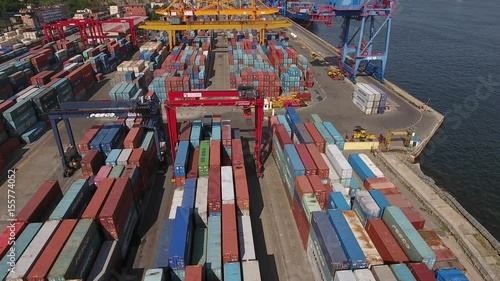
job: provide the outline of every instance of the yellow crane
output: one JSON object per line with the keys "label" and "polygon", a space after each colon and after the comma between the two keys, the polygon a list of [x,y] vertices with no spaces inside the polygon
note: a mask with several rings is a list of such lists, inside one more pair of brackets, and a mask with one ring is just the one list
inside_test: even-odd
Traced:
{"label": "yellow crane", "polygon": [[384,151],[388,151],[390,150],[392,137],[397,136],[401,136],[403,139],[403,143],[404,147],[410,147],[411,141],[415,133],[415,130],[416,129],[412,128],[410,129],[399,131],[388,131],[384,140]]}

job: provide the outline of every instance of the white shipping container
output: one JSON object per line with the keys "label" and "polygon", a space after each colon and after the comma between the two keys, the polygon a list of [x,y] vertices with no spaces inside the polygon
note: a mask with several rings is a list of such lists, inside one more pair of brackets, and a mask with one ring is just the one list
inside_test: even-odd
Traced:
{"label": "white shipping container", "polygon": [[247,261],[254,260],[256,259],[254,243],[253,235],[252,230],[251,220],[250,216],[238,216],[238,223],[239,241],[240,261]]}
{"label": "white shipping container", "polygon": [[355,211],[343,211],[343,214],[350,228],[353,233],[367,260],[369,266],[380,265],[384,264],[383,260],[376,248],[371,239],[365,230],[360,220],[359,220]]}
{"label": "white shipping container", "polygon": [[365,211],[367,215],[374,217],[378,217],[380,213],[380,209],[368,191],[358,191],[355,196],[355,198],[360,204],[361,208]]}
{"label": "white shipping container", "polygon": [[329,174],[330,184],[340,183],[340,178],[334,169],[325,153],[321,153],[321,155],[327,165],[329,169]]}
{"label": "white shipping container", "polygon": [[348,178],[352,178],[352,168],[342,153],[335,144],[330,144],[326,146],[326,153],[325,153],[328,158],[329,162],[330,162],[337,173],[340,177],[345,179]]}
{"label": "white shipping container", "polygon": [[222,200],[222,204],[235,204],[235,195],[233,179],[232,166],[222,166],[221,169],[221,178]]}
{"label": "white shipping container", "polygon": [[361,102],[355,97],[354,97],[352,101],[355,106],[361,111],[365,114],[371,114],[371,113],[373,110],[373,106],[368,107]]}
{"label": "white shipping container", "polygon": [[207,217],[208,209],[208,177],[202,177],[197,180],[196,198],[195,205],[195,213],[196,211],[195,221],[196,225],[208,225],[208,215]]}
{"label": "white shipping container", "polygon": [[374,174],[377,177],[384,177],[384,175],[382,172],[373,162],[366,154],[358,154],[360,158],[368,167]]}
{"label": "white shipping container", "polygon": [[183,189],[176,189],[174,191],[171,208],[169,214],[169,219],[175,219],[177,207],[180,207],[182,204],[183,195],[184,191]]}
{"label": "white shipping container", "polygon": [[358,83],[356,86],[355,92],[357,93],[365,99],[365,100],[370,101],[380,101],[381,94],[376,91],[371,87],[367,84],[363,83]]}
{"label": "white shipping container", "polygon": [[311,238],[309,238],[307,250],[307,256],[310,266],[312,270],[314,281],[322,281],[327,280],[323,272],[322,267],[320,264],[320,259],[317,255],[317,253],[313,247],[311,246],[312,244]]}
{"label": "white shipping container", "polygon": [[356,281],[356,279],[353,272],[349,270],[343,270],[339,271],[336,271],[334,279],[334,281]]}
{"label": "white shipping container", "polygon": [[123,149],[118,158],[117,159],[117,165],[127,166],[128,162],[128,160],[132,152],[132,149]]}
{"label": "white shipping container", "polygon": [[371,272],[372,272],[375,279],[375,280],[380,281],[398,281],[392,272],[392,271],[388,265],[384,265],[380,266],[375,266],[371,268]]}
{"label": "white shipping container", "polygon": [[39,256],[43,250],[57,228],[59,224],[59,220],[45,222],[31,242],[18,260],[15,266],[15,270],[10,272],[5,280],[12,281],[22,281],[25,276],[30,270],[32,266]]}
{"label": "white shipping container", "polygon": [[132,128],[135,123],[134,124],[135,120],[135,117],[127,117],[125,123],[126,125],[129,129]]}
{"label": "white shipping container", "polygon": [[372,273],[369,269],[357,269],[359,270],[354,270],[354,274],[356,279],[356,281],[376,281],[376,280]]}
{"label": "white shipping container", "polygon": [[258,261],[244,261],[240,264],[242,264],[242,268],[243,278],[244,281],[261,281],[260,270]]}

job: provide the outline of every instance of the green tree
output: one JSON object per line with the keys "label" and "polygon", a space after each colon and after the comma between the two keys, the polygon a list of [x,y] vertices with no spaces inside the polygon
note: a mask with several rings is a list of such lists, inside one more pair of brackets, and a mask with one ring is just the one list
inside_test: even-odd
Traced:
{"label": "green tree", "polygon": [[154,10],[161,8],[160,6],[156,5],[150,10],[149,15],[149,19],[154,21],[159,20],[160,20],[160,16],[154,12],[156,11]]}

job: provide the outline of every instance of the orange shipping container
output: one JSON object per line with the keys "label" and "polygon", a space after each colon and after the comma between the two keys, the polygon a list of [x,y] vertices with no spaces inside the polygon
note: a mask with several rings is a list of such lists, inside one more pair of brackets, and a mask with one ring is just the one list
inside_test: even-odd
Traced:
{"label": "orange shipping container", "polygon": [[222,248],[223,264],[231,262],[239,262],[239,252],[238,235],[235,208],[235,204],[222,204]]}

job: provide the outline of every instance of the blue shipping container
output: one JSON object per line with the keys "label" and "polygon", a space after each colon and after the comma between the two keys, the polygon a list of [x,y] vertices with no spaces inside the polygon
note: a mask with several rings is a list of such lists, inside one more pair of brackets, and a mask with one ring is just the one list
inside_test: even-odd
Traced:
{"label": "blue shipping container", "polygon": [[49,220],[75,219],[79,218],[80,214],[89,201],[92,195],[93,188],[89,184],[87,180],[81,179],[76,179],[71,185],[66,192],[63,197],[50,216]]}
{"label": "blue shipping container", "polygon": [[196,192],[196,188],[197,180],[192,178],[190,178],[185,180],[184,193],[183,191],[182,205],[180,206],[187,207],[192,210],[194,209],[195,200]]}
{"label": "blue shipping container", "polygon": [[354,177],[352,178],[351,179],[349,185],[349,195],[350,197],[354,197],[357,191],[361,190],[361,188],[359,183]]}
{"label": "blue shipping container", "polygon": [[348,210],[350,210],[350,208],[344,196],[341,192],[332,192],[329,194],[328,203],[328,209]]}
{"label": "blue shipping container", "polygon": [[368,266],[366,258],[348,224],[343,215],[341,210],[328,210],[328,217],[330,222],[338,236],[345,254],[348,259],[350,263],[350,268],[353,269],[367,268]]}
{"label": "blue shipping container", "polygon": [[436,270],[436,275],[437,281],[468,281],[468,279],[460,270],[456,269],[438,269],[440,270]]}
{"label": "blue shipping container", "polygon": [[212,126],[211,139],[214,140],[221,140],[221,128],[220,124],[215,124],[215,122]]}
{"label": "blue shipping container", "polygon": [[191,221],[191,210],[186,207],[177,207],[175,220],[172,233],[172,237],[169,250],[169,267],[173,270],[183,270],[188,263],[190,259],[191,236],[192,232],[191,230],[192,226]]}
{"label": "blue shipping container", "polygon": [[106,136],[102,141],[100,145],[102,152],[107,153],[112,152],[110,151],[114,148],[121,148],[124,137],[125,129],[122,125],[118,124],[114,124],[116,125],[110,125],[112,126],[106,135]]}
{"label": "blue shipping container", "polygon": [[285,116],[283,115],[277,115],[277,118],[279,123],[284,125],[290,137],[292,136],[292,131],[290,126]]}
{"label": "blue shipping container", "polygon": [[315,143],[305,126],[301,123],[296,123],[293,128],[293,138],[295,143],[308,144]]}
{"label": "blue shipping container", "polygon": [[334,276],[337,270],[344,270],[349,269],[349,263],[347,258],[343,250],[339,239],[331,225],[325,212],[312,212],[311,223],[311,232],[313,232],[318,242],[319,249],[324,256],[325,262],[330,271],[331,276]]}
{"label": "blue shipping container", "polygon": [[201,135],[202,131],[202,124],[200,120],[194,120],[192,123],[191,129],[190,140],[191,143],[194,148],[198,148],[200,144]]}
{"label": "blue shipping container", "polygon": [[208,281],[217,280],[222,281],[222,245],[221,241],[222,237],[221,232],[221,216],[208,216],[208,230],[207,247],[206,270],[206,277]]}
{"label": "blue shipping container", "polygon": [[224,280],[227,281],[240,281],[242,280],[241,275],[242,275],[241,271],[241,267],[239,262],[232,262],[224,264]]}
{"label": "blue shipping container", "polygon": [[106,126],[107,127],[102,127],[93,139],[90,144],[90,149],[93,150],[100,150],[100,144],[106,136],[109,131],[110,128]]}
{"label": "blue shipping container", "polygon": [[384,209],[388,206],[391,206],[389,201],[386,198],[383,193],[379,190],[370,190],[369,192],[372,197],[379,207],[380,209],[380,213],[379,218],[381,218],[383,214]]}
{"label": "blue shipping container", "polygon": [[287,107],[285,111],[285,116],[291,128],[292,128],[298,123],[302,123],[301,119],[300,118],[296,112],[295,108],[291,107]]}
{"label": "blue shipping container", "polygon": [[105,164],[108,166],[113,166],[113,167],[117,165],[117,160],[122,151],[122,149],[113,149],[109,154],[106,159]]}
{"label": "blue shipping container", "polygon": [[297,176],[305,175],[305,169],[299,156],[293,144],[288,144],[284,146],[284,153],[286,164],[291,173],[292,177],[294,178]]}
{"label": "blue shipping container", "polygon": [[417,281],[407,266],[408,265],[402,264],[391,264],[390,267],[395,276],[398,281]]}
{"label": "blue shipping container", "polygon": [[160,239],[158,243],[157,251],[156,256],[154,263],[154,268],[160,268],[167,269],[169,265],[169,252],[172,235],[173,228],[174,224],[174,220],[168,219],[164,221],[160,234]]}
{"label": "blue shipping container", "polygon": [[189,155],[190,143],[187,141],[180,141],[178,145],[178,148],[176,154],[174,166],[174,175],[177,177],[186,177],[186,172],[188,163]]}
{"label": "blue shipping container", "polygon": [[374,178],[376,177],[369,167],[365,164],[363,160],[360,158],[358,154],[350,154],[348,158],[348,162],[359,177],[363,183],[367,178]]}
{"label": "blue shipping container", "polygon": [[240,139],[241,137],[240,133],[240,129],[238,128],[232,128],[232,139]]}
{"label": "blue shipping container", "polygon": [[325,145],[331,144],[335,144],[335,140],[332,135],[331,135],[323,124],[324,123],[318,122],[314,122],[314,125],[322,137],[325,141]]}

